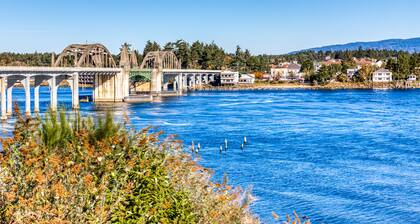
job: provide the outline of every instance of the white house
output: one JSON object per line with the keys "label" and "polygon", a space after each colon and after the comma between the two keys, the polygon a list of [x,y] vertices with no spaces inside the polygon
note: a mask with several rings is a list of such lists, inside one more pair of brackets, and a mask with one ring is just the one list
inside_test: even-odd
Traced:
{"label": "white house", "polygon": [[373,71],[372,81],[375,82],[391,82],[392,80],[392,72],[387,69],[382,68],[378,70],[374,72]]}
{"label": "white house", "polygon": [[238,84],[239,78],[239,72],[228,71],[226,70],[221,72],[220,79],[221,85],[234,85]]}
{"label": "white house", "polygon": [[301,65],[294,62],[292,63],[287,62],[285,63],[279,64],[279,66],[273,66],[270,70],[271,78],[283,81],[288,81],[295,80],[299,79],[301,75],[300,73]]}
{"label": "white house", "polygon": [[412,74],[410,74],[407,79],[407,81],[416,81],[416,75]]}
{"label": "white house", "polygon": [[238,84],[253,84],[255,81],[255,75],[253,74],[240,74],[239,77]]}
{"label": "white house", "polygon": [[359,69],[355,68],[351,69],[347,69],[347,77],[351,79],[357,74]]}

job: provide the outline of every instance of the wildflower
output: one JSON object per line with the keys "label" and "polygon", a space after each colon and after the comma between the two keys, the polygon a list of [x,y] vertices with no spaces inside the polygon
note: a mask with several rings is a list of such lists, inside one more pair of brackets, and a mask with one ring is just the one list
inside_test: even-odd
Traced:
{"label": "wildflower", "polygon": [[38,169],[34,171],[35,175],[35,179],[38,183],[42,184],[46,182],[46,179],[44,175],[43,174],[42,170]]}
{"label": "wildflower", "polygon": [[58,182],[54,184],[52,188],[57,198],[58,197],[62,197],[66,196],[66,191],[64,187],[61,182]]}

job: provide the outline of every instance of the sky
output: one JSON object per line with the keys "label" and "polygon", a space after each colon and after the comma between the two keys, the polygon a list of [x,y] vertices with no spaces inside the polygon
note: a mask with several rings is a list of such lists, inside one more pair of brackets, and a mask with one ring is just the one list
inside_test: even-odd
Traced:
{"label": "sky", "polygon": [[74,43],[102,43],[113,53],[119,53],[119,47],[125,42],[130,43],[133,48],[142,50],[147,40],[153,40],[163,45],[167,42],[181,39],[191,42],[198,40],[206,42],[214,42],[229,52],[234,52],[237,45],[250,50],[254,54],[281,54],[313,47],[359,41],[367,41],[397,38],[407,38],[420,37],[420,0],[194,0],[0,0],[0,51],[15,52],[60,52],[68,45]]}

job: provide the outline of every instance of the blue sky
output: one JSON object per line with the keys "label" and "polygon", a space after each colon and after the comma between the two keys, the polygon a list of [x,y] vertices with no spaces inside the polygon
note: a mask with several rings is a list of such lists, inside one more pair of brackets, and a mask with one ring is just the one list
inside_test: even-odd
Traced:
{"label": "blue sky", "polygon": [[112,52],[117,53],[120,45],[125,42],[131,43],[134,47],[142,50],[147,40],[155,40],[161,44],[179,39],[190,41],[200,40],[207,42],[213,41],[232,53],[237,45],[250,49],[252,53],[279,54],[301,49],[331,44],[398,38],[420,37],[420,0],[206,0],[98,0],[0,0],[0,51],[26,52],[41,51],[60,51],[67,45],[71,43],[99,42],[105,44]]}

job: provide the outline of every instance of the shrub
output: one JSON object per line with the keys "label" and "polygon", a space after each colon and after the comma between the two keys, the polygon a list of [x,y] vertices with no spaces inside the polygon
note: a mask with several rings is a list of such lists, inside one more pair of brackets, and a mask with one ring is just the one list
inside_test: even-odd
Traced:
{"label": "shrub", "polygon": [[[99,119],[95,122],[90,118],[80,118],[79,115],[70,120],[63,111],[59,114],[50,111],[45,118],[25,119],[18,115],[13,137],[2,140],[3,152],[0,157],[0,223],[185,223],[255,223],[259,222],[248,212],[249,193],[231,187],[226,183],[215,183],[210,180],[212,172],[200,166],[187,155],[182,152],[182,143],[172,138],[161,141],[159,132],[150,134],[148,128],[138,131],[131,131],[122,124],[115,124],[112,117],[108,112],[105,119]],[[21,113],[16,108],[16,115]]]}

